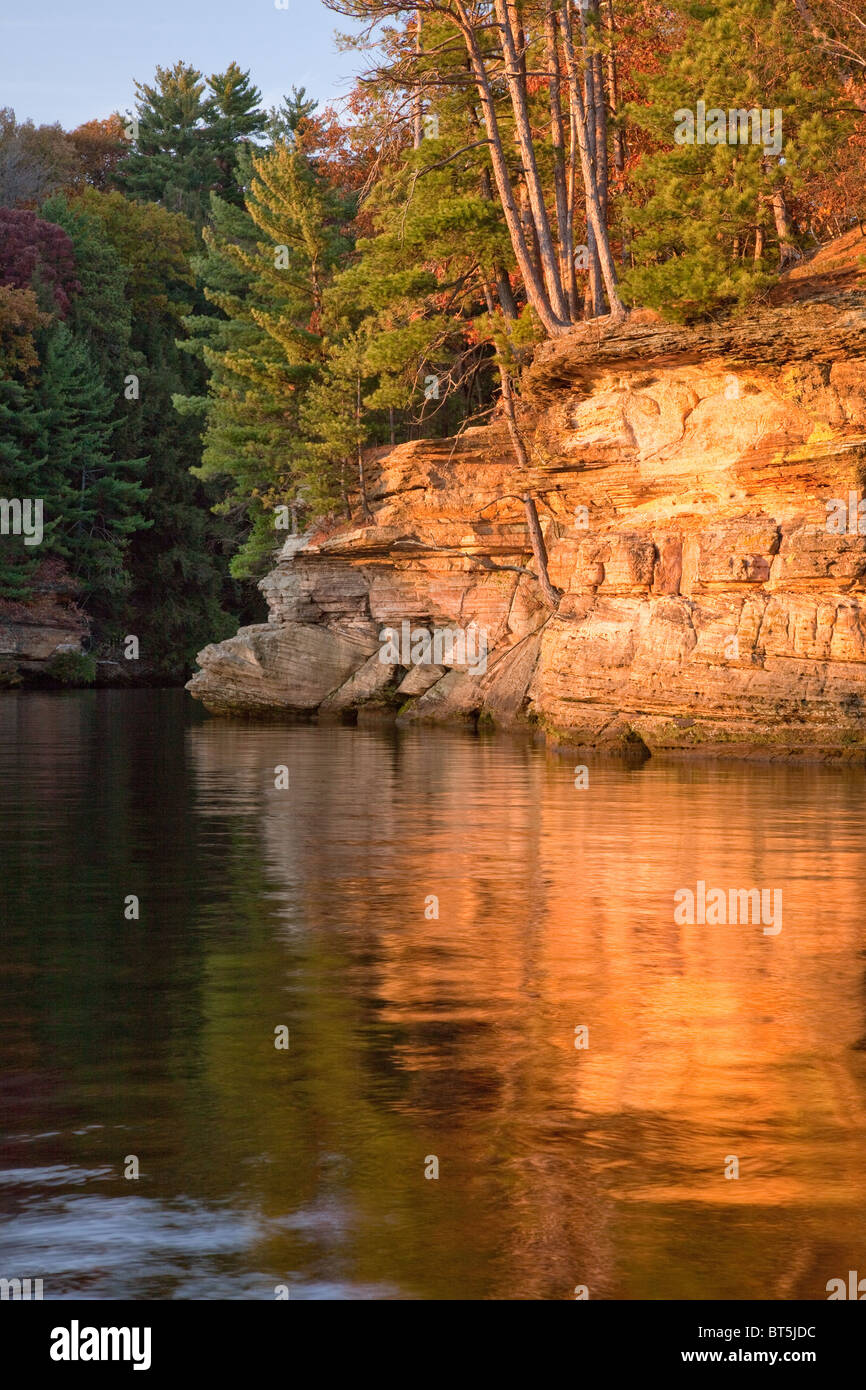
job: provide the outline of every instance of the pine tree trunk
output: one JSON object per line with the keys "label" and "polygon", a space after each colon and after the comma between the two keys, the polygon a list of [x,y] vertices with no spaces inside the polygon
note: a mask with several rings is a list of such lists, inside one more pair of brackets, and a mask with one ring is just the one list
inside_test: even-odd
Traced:
{"label": "pine tree trunk", "polygon": [[[494,269],[495,284],[498,300],[504,316],[512,321],[518,317],[518,310],[508,275],[504,267],[495,264]],[[482,168],[480,179],[481,197],[491,204],[494,200],[489,174],[487,168]],[[474,127],[480,134],[483,128],[474,107],[471,108],[471,119]],[[495,312],[491,301],[489,307],[490,314]]]}
{"label": "pine tree trunk", "polygon": [[361,385],[360,376],[358,376],[356,391],[356,422],[357,458],[360,492],[364,517],[369,520],[373,519],[367,496],[361,435]]}
{"label": "pine tree trunk", "polygon": [[577,319],[579,306],[578,291],[574,260],[574,230],[577,189],[577,165],[578,157],[575,115],[570,106],[569,117],[569,148],[567,177],[568,221],[568,243],[571,248],[572,263],[569,284],[570,306],[573,318]]}
{"label": "pine tree trunk", "polygon": [[[587,51],[586,26],[582,7],[580,20],[582,41],[586,60],[584,70],[584,108],[586,113],[588,146],[591,161],[597,173],[599,168],[598,152],[599,126],[598,108],[599,100],[594,64]],[[586,205],[587,241],[589,268],[588,281],[584,304],[586,319],[604,316],[605,308],[601,268],[596,238],[590,220],[588,201]],[[603,217],[605,212],[599,186],[599,204]]]}
{"label": "pine tree trunk", "polygon": [[609,180],[607,146],[607,112],[601,54],[595,54],[593,61],[593,68],[596,124],[595,147],[596,165],[600,207],[603,219],[607,221]]}
{"label": "pine tree trunk", "polygon": [[539,276],[543,276],[539,244],[528,193],[525,181],[521,180],[520,187],[520,204],[525,236],[530,253]]}
{"label": "pine tree trunk", "polygon": [[780,259],[779,270],[783,271],[801,259],[801,255],[795,244],[795,236],[784,196],[783,190],[779,188],[772,193],[770,200],[773,212],[775,228],[779,242]]}
{"label": "pine tree trunk", "polygon": [[594,233],[605,287],[612,318],[616,321],[626,318],[626,311],[617,289],[616,276],[607,229],[602,217],[595,168],[591,157],[586,114],[581,94],[577,66],[568,13],[567,0],[561,0],[558,15],[563,46],[567,62],[570,100],[573,112],[585,190],[588,222]]}
{"label": "pine tree trunk", "polygon": [[[600,211],[603,224],[607,227],[609,187],[608,156],[607,151],[607,117],[606,100],[601,53],[596,53],[593,59],[593,79],[595,107],[595,136],[594,147]],[[603,300],[601,278],[601,269],[596,249],[596,262],[598,266],[598,284],[597,288],[598,314],[603,313]]]}
{"label": "pine tree trunk", "polygon": [[528,111],[528,101],[525,81],[519,60],[515,38],[516,11],[513,0],[493,0],[501,37],[505,68],[505,77],[515,121],[515,130],[523,164],[524,175],[538,243],[540,259],[549,301],[556,316],[564,323],[568,322],[568,309],[563,290],[538,168]]}
{"label": "pine tree trunk", "polygon": [[[619,87],[615,43],[616,32],[612,0],[606,0],[603,21],[607,37],[607,84],[611,115],[616,119],[619,114]],[[614,166],[618,176],[624,175],[626,159],[626,144],[624,132],[617,121],[613,130],[613,144]]]}
{"label": "pine tree trunk", "polygon": [[508,275],[502,267],[494,266],[494,270],[497,295],[504,317],[509,320],[516,320],[518,316],[518,311]]}
{"label": "pine tree trunk", "polygon": [[526,242],[506,162],[491,86],[475,31],[462,0],[455,0],[455,10],[470,60],[482,110],[496,185],[513,250],[521,273],[528,298],[549,336],[559,336],[569,324],[555,312],[550,302],[544,282],[532,262]]}
{"label": "pine tree trunk", "polygon": [[[538,580],[545,603],[555,612],[562,597],[561,591],[553,586],[549,577],[547,553],[534,499],[527,490],[522,496],[529,538],[538,573]],[[500,361],[499,366],[502,388],[502,399],[508,430],[520,468],[526,470],[530,467],[529,457],[517,423],[510,377]]]}
{"label": "pine tree trunk", "polygon": [[[423,121],[422,100],[420,89],[415,92],[412,101],[413,138],[413,148],[417,150],[421,146],[423,139]],[[420,10],[416,10],[415,21],[415,52],[417,58],[422,52],[422,16]]]}
{"label": "pine tree trunk", "polygon": [[567,295],[570,317],[574,318],[573,308],[576,304],[574,254],[571,234],[566,176],[559,62],[556,38],[556,23],[551,0],[546,0],[544,22],[546,57],[549,85],[549,102],[554,171],[555,202],[561,279]]}
{"label": "pine tree trunk", "polygon": [[[607,82],[610,111],[614,122],[612,139],[614,168],[616,172],[618,186],[621,190],[624,179],[627,151],[625,134],[618,120],[620,108],[618,71],[616,58],[615,39],[616,30],[612,0],[607,0],[602,17],[607,37]],[[627,227],[623,224],[622,233],[621,263],[627,266],[629,259],[629,235]]]}

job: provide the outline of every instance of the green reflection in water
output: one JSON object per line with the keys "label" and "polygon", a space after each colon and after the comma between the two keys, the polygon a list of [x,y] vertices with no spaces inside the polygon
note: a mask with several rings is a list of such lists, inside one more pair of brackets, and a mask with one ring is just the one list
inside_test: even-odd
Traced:
{"label": "green reflection in water", "polygon": [[[863,1264],[866,1092],[862,886],[866,869],[862,775],[817,769],[650,762],[638,770],[591,762],[589,788],[575,789],[571,761],[504,737],[224,723],[205,719],[181,691],[4,694],[0,699],[0,786],[3,960],[2,1055],[4,1271],[44,1277],[46,1296],[270,1298],[280,1282],[296,1297],[567,1297],[582,1283],[594,1298],[826,1298],[825,1282]],[[677,927],[672,895],[700,879],[713,886],[782,888],[785,926],[776,938],[753,926]],[[123,918],[127,894],[140,897],[140,921]],[[290,767],[290,790],[274,789],[276,765]],[[140,1180],[123,1179],[128,1154],[140,1158]],[[290,1028],[289,1052],[274,1049],[276,1026]],[[724,1180],[727,1155],[739,1156],[740,1180]],[[427,1155],[439,1157],[439,1181],[424,1180]],[[589,1027],[589,1049],[574,1048],[576,1026]]]}

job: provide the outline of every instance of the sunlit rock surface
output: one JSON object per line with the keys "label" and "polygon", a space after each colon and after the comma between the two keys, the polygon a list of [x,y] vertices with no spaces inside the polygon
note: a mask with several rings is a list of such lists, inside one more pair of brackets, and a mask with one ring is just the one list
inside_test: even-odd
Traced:
{"label": "sunlit rock surface", "polygon": [[[866,539],[851,514],[841,535],[827,531],[828,503],[863,495],[866,469],[866,291],[858,260],[866,245],[851,233],[837,258],[819,258],[781,283],[774,303],[730,325],[679,329],[641,312],[608,335],[591,323],[540,349],[527,377],[524,421],[533,464],[530,476],[516,469],[502,422],[467,430],[456,440],[413,442],[377,452],[369,461],[372,523],[334,526],[289,543],[262,587],[269,604],[269,622],[203,651],[189,690],[216,713],[351,712],[369,700],[390,706],[400,721],[528,723],[557,739],[582,746],[615,747],[641,739],[651,751],[680,750],[861,760],[866,752]],[[485,671],[446,669],[431,683],[403,668],[375,670],[380,630],[404,621],[429,628],[478,626],[489,645]],[[533,567],[520,496],[528,486],[537,498],[554,583],[563,593],[555,615],[542,602]]]}

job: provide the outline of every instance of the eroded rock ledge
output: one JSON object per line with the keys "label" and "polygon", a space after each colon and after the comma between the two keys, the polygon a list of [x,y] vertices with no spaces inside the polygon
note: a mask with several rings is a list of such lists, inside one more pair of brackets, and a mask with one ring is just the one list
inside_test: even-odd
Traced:
{"label": "eroded rock ledge", "polygon": [[[571,745],[614,748],[640,738],[651,751],[682,750],[863,760],[866,747],[866,535],[827,533],[827,501],[866,491],[866,298],[859,274],[810,283],[808,300],[789,294],[738,325],[679,330],[640,315],[606,338],[591,324],[540,351],[528,376],[529,411],[524,422],[535,462],[532,479],[549,553],[551,579],[564,593],[556,615],[543,606],[535,578],[497,566],[532,566],[519,495],[525,488],[501,423],[466,431],[456,440],[411,443],[382,451],[371,460],[373,524],[339,527],[288,543],[263,587],[270,619],[202,652],[189,690],[216,714],[262,716],[294,713],[334,718],[389,712],[403,722],[488,720],[503,727],[528,723]],[[488,634],[490,657],[484,675],[457,669],[382,665],[379,632],[406,619],[429,628],[475,624]]]}

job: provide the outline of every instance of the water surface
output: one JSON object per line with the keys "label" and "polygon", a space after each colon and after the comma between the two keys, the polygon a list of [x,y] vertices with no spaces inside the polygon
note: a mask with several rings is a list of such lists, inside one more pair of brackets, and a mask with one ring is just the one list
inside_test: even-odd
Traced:
{"label": "water surface", "polygon": [[[272,1299],[282,1284],[293,1298],[571,1298],[580,1284],[595,1298],[826,1298],[826,1281],[866,1267],[866,920],[866,781],[862,773],[776,766],[590,762],[588,788],[575,788],[573,760],[504,736],[241,724],[206,719],[182,691],[0,695],[0,883],[2,890],[0,1276],[43,1278],[46,1298]],[[782,888],[784,927],[676,925],[673,894],[700,879],[713,886]],[[289,769],[289,790],[275,787],[276,767]],[[124,916],[129,896],[140,899],[139,920]],[[277,1028],[289,1029],[289,1050],[274,1047]]]}

